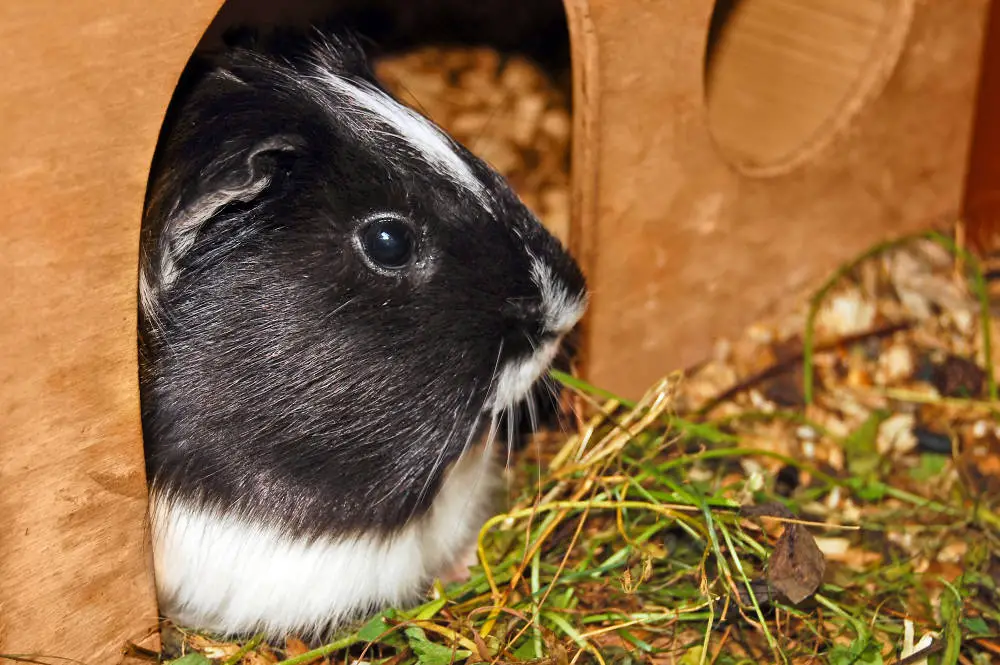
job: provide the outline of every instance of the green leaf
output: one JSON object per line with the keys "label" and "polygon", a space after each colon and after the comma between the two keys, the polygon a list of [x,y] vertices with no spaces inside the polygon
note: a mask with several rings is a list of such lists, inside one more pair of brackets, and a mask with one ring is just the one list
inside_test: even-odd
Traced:
{"label": "green leaf", "polygon": [[360,640],[366,642],[374,642],[380,640],[391,627],[386,621],[386,613],[382,613],[370,619],[358,632],[357,635]]}
{"label": "green leaf", "polygon": [[377,616],[364,625],[357,634],[360,639],[365,642],[376,642],[389,628],[382,616]]}
{"label": "green leaf", "polygon": [[857,497],[863,501],[876,502],[882,500],[885,496],[887,492],[886,484],[874,479],[874,472],[865,477],[853,477],[848,480],[846,484]]}
{"label": "green leaf", "polygon": [[909,475],[914,479],[920,481],[927,481],[939,477],[948,463],[948,457],[942,455],[925,453],[920,455],[918,466],[909,470]]}
{"label": "green leaf", "polygon": [[418,621],[425,621],[430,619],[436,615],[447,603],[447,598],[443,597],[439,599],[428,603],[417,609],[411,618]]}
{"label": "green leaf", "polygon": [[521,640],[519,645],[514,652],[515,660],[520,661],[530,661],[535,659],[535,646],[533,640],[527,639],[529,640]]}
{"label": "green leaf", "polygon": [[949,591],[942,594],[940,601],[940,610],[944,625],[945,648],[940,661],[942,665],[954,665],[958,663],[962,642],[961,625],[963,601],[960,595],[954,587],[946,583]]}
{"label": "green leaf", "polygon": [[881,461],[877,448],[877,438],[879,427],[890,415],[888,411],[882,410],[874,410],[860,426],[843,441],[843,445],[849,471],[855,476],[869,480],[874,480]]}
{"label": "green leaf", "polygon": [[690,648],[682,655],[678,661],[679,665],[700,665],[703,661],[703,646],[699,644]]}
{"label": "green leaf", "polygon": [[978,570],[970,570],[969,560],[973,557],[971,555],[967,555],[965,564],[967,568],[963,573],[963,580],[966,585],[975,586],[981,586],[988,590],[995,592],[998,590],[998,584],[992,575],[985,574]]}
{"label": "green leaf", "polygon": [[673,428],[681,432],[686,438],[693,439],[701,439],[716,444],[730,443],[737,442],[739,439],[735,436],[722,431],[716,427],[709,424],[699,423],[687,421],[677,417],[673,417],[669,420]]}
{"label": "green leaf", "polygon": [[179,658],[169,661],[169,665],[212,665],[212,661],[202,654],[197,652],[193,652]]}
{"label": "green leaf", "polygon": [[552,369],[550,372],[551,377],[568,387],[599,398],[607,400],[614,400],[629,408],[634,408],[636,403],[625,398],[617,396],[613,393],[592,385],[583,380],[561,371]]}
{"label": "green leaf", "polygon": [[409,627],[404,630],[410,646],[421,665],[446,665],[467,659],[471,656],[470,650],[456,649],[432,642],[428,640],[424,631],[418,627]]}
{"label": "green leaf", "polygon": [[619,629],[618,634],[624,639],[643,652],[650,653],[654,652],[654,647],[646,642],[633,635],[627,629]]}
{"label": "green leaf", "polygon": [[857,638],[847,647],[839,646],[831,650],[829,654],[829,662],[833,665],[883,665],[884,661],[878,644],[872,641],[868,635],[862,635]]}
{"label": "green leaf", "polygon": [[968,632],[974,635],[987,635],[991,634],[991,630],[985,620],[981,617],[970,617],[964,619],[962,623]]}

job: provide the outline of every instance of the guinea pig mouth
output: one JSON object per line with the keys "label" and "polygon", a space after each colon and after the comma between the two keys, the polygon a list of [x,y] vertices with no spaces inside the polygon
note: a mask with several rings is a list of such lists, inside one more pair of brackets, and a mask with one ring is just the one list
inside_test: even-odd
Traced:
{"label": "guinea pig mouth", "polygon": [[547,339],[532,354],[509,361],[498,372],[492,397],[487,403],[489,410],[496,415],[520,402],[528,396],[533,387],[551,365],[558,351],[560,338]]}

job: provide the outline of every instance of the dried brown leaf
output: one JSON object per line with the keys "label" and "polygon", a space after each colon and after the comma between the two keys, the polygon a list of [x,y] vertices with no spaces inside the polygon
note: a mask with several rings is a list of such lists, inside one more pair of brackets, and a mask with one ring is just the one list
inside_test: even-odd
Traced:
{"label": "dried brown leaf", "polygon": [[307,653],[311,649],[302,640],[294,636],[290,636],[286,638],[284,651],[288,657],[295,657]]}
{"label": "dried brown leaf", "polygon": [[240,649],[240,645],[235,643],[216,641],[201,635],[193,634],[187,637],[187,643],[190,647],[211,659],[228,659],[237,653]]}
{"label": "dried brown leaf", "polygon": [[778,541],[768,563],[767,578],[772,587],[794,604],[800,603],[814,594],[822,583],[826,568],[826,559],[808,530],[800,524],[788,524]]}

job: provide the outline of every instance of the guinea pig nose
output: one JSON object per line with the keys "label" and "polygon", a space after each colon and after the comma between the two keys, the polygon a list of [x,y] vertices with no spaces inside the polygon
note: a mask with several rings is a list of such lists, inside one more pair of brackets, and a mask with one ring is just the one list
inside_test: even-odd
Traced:
{"label": "guinea pig nose", "polygon": [[526,343],[524,350],[528,351],[552,337],[551,333],[546,328],[544,306],[540,299],[532,298],[513,298],[507,300],[501,308],[504,324],[504,334],[508,344],[514,344],[509,349],[519,348]]}
{"label": "guinea pig nose", "polygon": [[508,319],[514,319],[519,322],[533,324],[539,321],[543,315],[541,300],[534,298],[509,298],[505,302],[501,309],[502,315]]}

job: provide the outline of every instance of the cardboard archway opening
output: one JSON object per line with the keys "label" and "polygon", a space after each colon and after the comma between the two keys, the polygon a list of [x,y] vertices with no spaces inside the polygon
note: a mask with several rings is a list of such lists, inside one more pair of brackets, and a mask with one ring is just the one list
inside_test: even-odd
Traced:
{"label": "cardboard archway opening", "polygon": [[[136,348],[136,276],[140,220],[151,160],[168,104],[186,62],[222,5],[221,0],[192,0],[179,9],[174,3],[125,0],[69,5],[54,0],[8,5],[0,14],[0,39],[20,60],[0,104],[0,193],[7,203],[1,220],[0,277],[9,287],[0,298],[0,546],[0,654],[49,656],[89,663],[119,662],[126,640],[155,642],[157,616],[145,522],[146,492],[139,413]],[[584,8],[585,0],[573,0],[571,7]]]}

